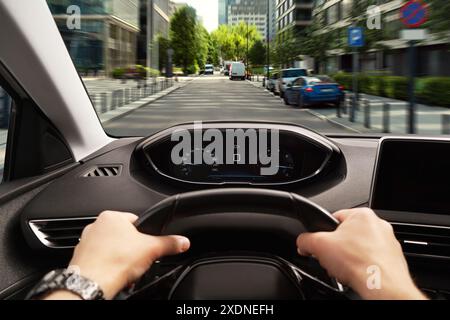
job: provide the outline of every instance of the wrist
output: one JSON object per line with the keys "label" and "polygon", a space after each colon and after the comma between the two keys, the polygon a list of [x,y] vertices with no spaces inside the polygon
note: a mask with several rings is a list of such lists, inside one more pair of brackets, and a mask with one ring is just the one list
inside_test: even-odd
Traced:
{"label": "wrist", "polygon": [[408,272],[400,274],[393,274],[389,272],[386,272],[380,269],[379,279],[374,282],[372,282],[370,278],[372,275],[367,272],[367,268],[361,268],[361,272],[354,272],[350,285],[363,299],[370,300],[423,300],[428,298],[417,288]]}
{"label": "wrist", "polygon": [[82,300],[80,296],[69,291],[61,289],[62,290],[57,290],[48,294],[47,296],[41,297],[44,300]]}
{"label": "wrist", "polygon": [[125,274],[119,270],[109,270],[106,268],[98,268],[91,266],[86,266],[74,264],[71,263],[70,266],[78,268],[80,275],[98,284],[103,293],[106,300],[110,300],[114,298],[127,284],[127,282]]}

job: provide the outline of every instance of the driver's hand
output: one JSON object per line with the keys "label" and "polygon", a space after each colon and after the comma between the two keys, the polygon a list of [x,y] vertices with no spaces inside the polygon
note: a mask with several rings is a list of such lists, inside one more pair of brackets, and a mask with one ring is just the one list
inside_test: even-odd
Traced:
{"label": "driver's hand", "polygon": [[424,299],[425,297],[415,285],[410,275],[407,264],[400,245],[396,239],[391,225],[387,222],[378,218],[372,210],[365,208],[345,210],[333,214],[341,223],[334,232],[303,233],[297,238],[297,245],[299,253],[306,256],[313,255],[328,272],[330,276],[334,277],[342,283],[351,287],[364,299]]}
{"label": "driver's hand", "polygon": [[[136,215],[129,213],[106,211],[99,215],[95,222],[84,229],[79,243],[75,249],[70,265],[79,268],[80,274],[98,283],[104,292],[106,299],[111,299],[125,287],[139,279],[150,267],[154,261],[163,256],[179,254],[189,249],[190,243],[187,238],[180,236],[165,236],[157,237],[139,233],[133,224],[138,219]],[[53,299],[59,299],[70,298],[68,293],[59,292],[46,298]]]}

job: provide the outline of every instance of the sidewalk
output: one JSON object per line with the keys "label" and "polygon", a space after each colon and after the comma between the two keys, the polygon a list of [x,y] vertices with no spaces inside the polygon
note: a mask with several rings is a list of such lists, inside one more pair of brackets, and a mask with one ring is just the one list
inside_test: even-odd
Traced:
{"label": "sidewalk", "polygon": [[[319,107],[310,109],[310,111],[331,121],[353,129],[354,130],[361,133],[379,133],[383,132],[383,104],[387,102],[390,106],[389,113],[389,132],[396,134],[404,134],[408,133],[409,109],[409,103],[405,101],[364,94],[360,94],[360,100],[359,109],[355,114],[355,122],[349,121],[349,112],[346,114],[342,113],[342,118],[337,117],[336,108],[327,108]],[[437,107],[420,104],[416,104],[416,124],[417,134],[426,135],[442,135],[443,130],[442,127],[442,115],[450,115],[450,109],[441,107]],[[365,105],[362,101],[366,99],[370,102],[370,128],[366,128],[364,125],[365,116],[364,111]],[[347,104],[348,110],[350,109],[348,102]]]}
{"label": "sidewalk", "polygon": [[[349,121],[349,103],[347,103],[347,108],[348,112],[341,111],[341,119],[337,115],[336,109],[328,106],[314,106],[307,110],[312,114],[322,119],[347,128],[357,133],[383,133],[383,103],[389,103],[389,133],[398,134],[408,134],[409,108],[409,103],[405,101],[370,95],[361,93],[359,107],[355,113],[355,122]],[[450,116],[450,109],[442,107],[431,106],[420,104],[416,104],[416,133],[422,135],[443,135],[443,115]],[[365,127],[364,100],[370,101],[370,128]],[[261,82],[247,81],[255,86],[264,89]],[[348,96],[352,92],[347,92]]]}
{"label": "sidewalk", "polygon": [[157,93],[142,99],[138,100],[117,108],[117,109],[113,110],[103,113],[98,112],[100,119],[102,123],[106,123],[113,120],[126,115],[135,110],[153,102],[186,85],[191,80],[185,80],[181,82],[176,82],[173,86],[166,89]]}

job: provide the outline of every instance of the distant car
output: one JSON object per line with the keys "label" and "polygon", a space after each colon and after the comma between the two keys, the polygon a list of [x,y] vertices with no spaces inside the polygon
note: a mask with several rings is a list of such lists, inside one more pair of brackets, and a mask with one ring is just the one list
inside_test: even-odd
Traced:
{"label": "distant car", "polygon": [[332,103],[337,107],[345,97],[344,87],[335,82],[333,79],[327,76],[317,76],[313,77],[300,77],[296,79],[288,85],[283,98],[286,105],[295,105],[301,108],[310,105],[322,103]]}
{"label": "distant car", "polygon": [[278,80],[277,91],[278,91],[281,98],[285,97],[284,96],[284,93],[287,87],[287,85],[299,77],[305,76],[309,76],[306,69],[295,68],[291,68],[289,69],[285,69],[281,71],[280,76]]}
{"label": "distant car", "polygon": [[244,63],[240,62],[234,62],[231,64],[229,77],[231,81],[232,80],[236,79],[245,80],[246,74],[246,68]]}
{"label": "distant car", "polygon": [[213,75],[214,73],[214,66],[211,64],[206,64],[205,67],[204,74],[206,75],[210,74],[208,75]]}
{"label": "distant car", "polygon": [[270,92],[274,92],[275,94],[275,90],[279,76],[279,73],[277,72],[271,75],[267,83],[267,88]]}
{"label": "distant car", "polygon": [[232,62],[225,62],[223,72],[224,76],[229,76],[230,74],[230,70]]}

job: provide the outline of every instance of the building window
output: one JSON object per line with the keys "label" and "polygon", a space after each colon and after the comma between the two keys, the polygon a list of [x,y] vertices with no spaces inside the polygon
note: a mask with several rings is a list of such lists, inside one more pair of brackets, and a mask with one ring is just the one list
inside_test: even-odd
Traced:
{"label": "building window", "polygon": [[352,0],[343,0],[341,3],[341,13],[342,19],[345,19],[351,16],[352,4]]}
{"label": "building window", "polygon": [[335,4],[327,9],[327,23],[329,24],[333,24],[339,21],[339,8],[338,4]]}

